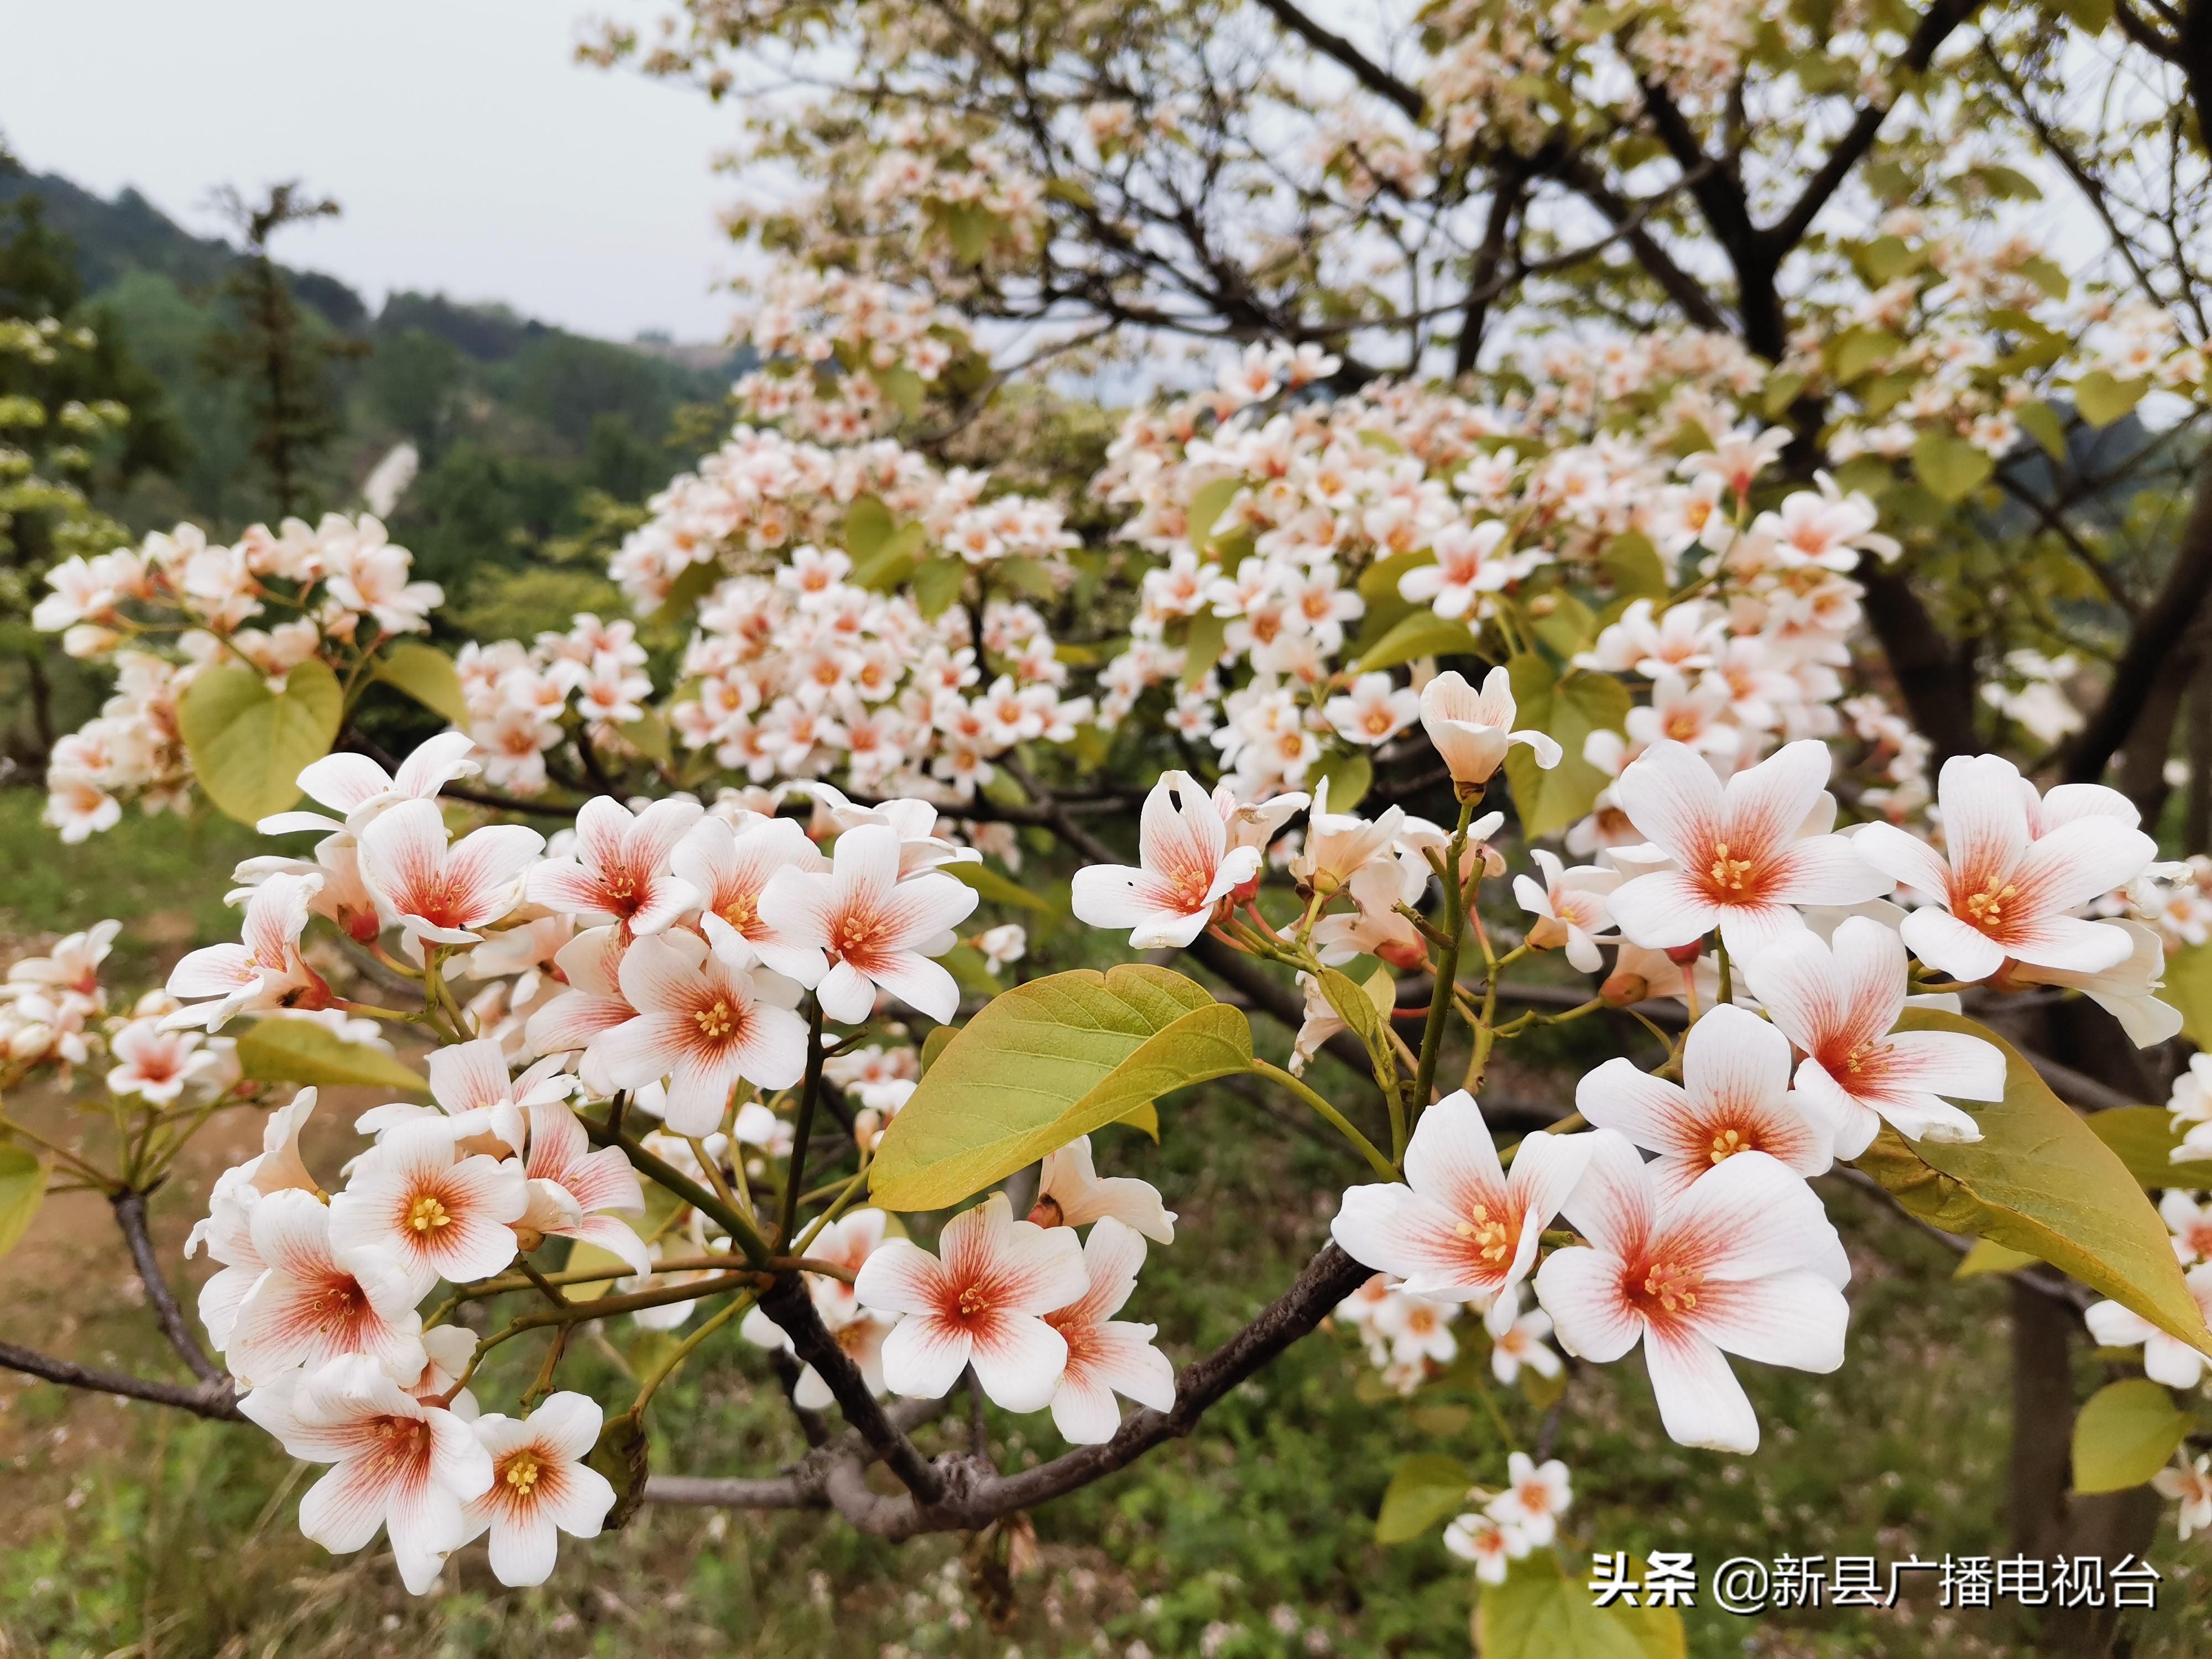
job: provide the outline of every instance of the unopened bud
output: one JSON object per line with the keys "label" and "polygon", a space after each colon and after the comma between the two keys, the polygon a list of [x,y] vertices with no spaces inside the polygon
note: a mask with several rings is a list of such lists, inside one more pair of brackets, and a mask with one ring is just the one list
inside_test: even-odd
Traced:
{"label": "unopened bud", "polygon": [[1623,971],[1610,975],[1601,986],[1600,996],[1607,1005],[1616,1007],[1626,1007],[1645,1000],[1650,991],[1649,982],[1644,975],[1632,971]]}
{"label": "unopened bud", "polygon": [[516,1224],[511,1228],[515,1236],[519,1252],[523,1255],[529,1255],[540,1248],[544,1241],[544,1235],[535,1228]]}
{"label": "unopened bud", "polygon": [[1686,970],[1693,967],[1703,953],[1705,941],[1701,939],[1686,945],[1668,949],[1664,953],[1670,962]]}
{"label": "unopened bud", "polygon": [[1375,953],[1380,959],[1399,970],[1408,972],[1418,971],[1427,967],[1427,952],[1421,942],[1416,939],[1412,941],[1389,941],[1376,946]]}
{"label": "unopened bud", "polygon": [[1027,1218],[1031,1224],[1045,1228],[1053,1228],[1065,1224],[1063,1210],[1056,1200],[1047,1194],[1039,1197]]}

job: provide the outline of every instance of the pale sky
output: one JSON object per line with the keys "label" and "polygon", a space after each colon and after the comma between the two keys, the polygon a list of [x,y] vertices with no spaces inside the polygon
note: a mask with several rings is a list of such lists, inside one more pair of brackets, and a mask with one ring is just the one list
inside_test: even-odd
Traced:
{"label": "pale sky", "polygon": [[284,262],[339,276],[375,304],[396,287],[505,301],[524,314],[611,338],[661,328],[686,341],[720,338],[734,302],[714,289],[734,268],[734,251],[714,223],[732,182],[711,172],[710,159],[738,137],[738,115],[685,86],[575,64],[571,55],[581,16],[613,15],[643,27],[664,9],[653,0],[378,0],[372,6],[325,0],[0,0],[0,133],[32,171],[58,173],[105,197],[131,185],[186,228],[204,235],[222,228],[204,206],[210,188],[232,182],[246,191],[293,176],[343,204],[343,217],[292,231],[276,245]]}

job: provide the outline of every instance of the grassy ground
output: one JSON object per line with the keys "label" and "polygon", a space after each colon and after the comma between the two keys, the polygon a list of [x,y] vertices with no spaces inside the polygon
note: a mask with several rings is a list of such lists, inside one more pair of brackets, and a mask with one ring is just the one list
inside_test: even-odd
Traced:
{"label": "grassy ground", "polygon": [[[566,1550],[555,1580],[539,1590],[504,1590],[471,1551],[428,1599],[406,1597],[380,1548],[337,1560],[298,1537],[293,1510],[307,1475],[260,1434],[6,1378],[0,1395],[0,1655],[116,1656],[521,1655],[936,1656],[1455,1656],[1467,1653],[1470,1580],[1434,1537],[1389,1549],[1373,1542],[1372,1517],[1394,1463],[1412,1451],[1448,1451],[1495,1477],[1504,1461],[1499,1431],[1465,1395],[1377,1401],[1349,1333],[1323,1331],[1222,1403],[1194,1437],[1035,1516],[1042,1565],[997,1609],[974,1592],[957,1538],[884,1546],[823,1516],[726,1515],[649,1508],[623,1534]],[[1604,1550],[1694,1549],[1706,1566],[1730,1555],[1870,1553],[1891,1559],[2001,1553],[2005,1326],[2001,1285],[1951,1282],[1949,1252],[1840,1187],[1826,1194],[1856,1259],[1850,1359],[1830,1378],[1745,1368],[1769,1441],[1750,1461],[1679,1449],[1663,1437],[1638,1362],[1577,1374],[1557,1446],[1576,1473],[1575,1534]],[[1225,1089],[1170,1106],[1159,1149],[1119,1131],[1103,1161],[1157,1181],[1182,1218],[1175,1247],[1154,1254],[1131,1315],[1154,1321],[1179,1362],[1218,1341],[1281,1285],[1318,1241],[1353,1162]],[[83,850],[57,849],[33,824],[33,802],[0,795],[0,888],[19,933],[53,933],[114,914],[155,926],[157,939],[135,947],[144,972],[192,939],[221,933],[223,878],[247,838],[218,824],[134,823]],[[93,1360],[158,1371],[163,1364],[96,1200],[52,1203],[23,1246],[0,1266],[0,1331]],[[1931,1583],[1908,1608],[1736,1618],[1705,1607],[1688,1615],[1693,1654],[1965,1656],[2020,1652],[2022,1634],[2004,1613],[1939,1612]],[[654,1467],[703,1473],[760,1472],[790,1456],[798,1443],[758,1356],[733,1341],[712,1347],[656,1405]],[[2212,1615],[2205,1577],[2168,1535],[2154,1559],[2168,1577],[2165,1607],[2136,1630],[2138,1656],[2201,1654]],[[156,1199],[159,1235],[173,1246],[230,1149],[218,1144]],[[478,1389],[488,1409],[508,1409],[539,1358],[529,1339],[506,1348]],[[609,1383],[658,1339],[617,1328],[610,1345],[582,1348],[579,1380]],[[1053,1455],[1059,1444],[1043,1416],[992,1422],[1002,1463]],[[1532,1066],[1495,1079],[1499,1093],[1542,1098],[1565,1085],[1558,1070]],[[1534,1440],[1536,1409],[1510,1396],[1501,1402],[1518,1442]]]}

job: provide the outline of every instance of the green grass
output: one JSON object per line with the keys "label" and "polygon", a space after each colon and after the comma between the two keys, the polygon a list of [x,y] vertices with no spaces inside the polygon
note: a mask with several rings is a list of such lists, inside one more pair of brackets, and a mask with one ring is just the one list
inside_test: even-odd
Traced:
{"label": "green grass", "polygon": [[[406,1597],[380,1547],[338,1561],[298,1537],[293,1511],[306,1480],[264,1436],[30,1385],[2,1384],[0,1480],[0,1656],[510,1656],[651,1654],[1023,1656],[1105,1653],[1243,1659],[1314,1653],[1432,1659],[1468,1653],[1471,1580],[1435,1535],[1389,1549],[1374,1543],[1372,1518],[1394,1464],[1413,1451],[1447,1451],[1496,1480],[1506,1441],[1473,1396],[1432,1389],[1410,1403],[1379,1397],[1349,1333],[1323,1330],[1223,1401],[1194,1436],[1034,1516],[1042,1566],[1000,1608],[975,1589],[958,1537],[885,1545],[823,1515],[720,1515],[647,1507],[623,1534],[566,1548],[556,1578],[539,1590],[502,1589],[472,1548],[428,1599]],[[1705,1569],[1729,1555],[2002,1553],[2007,1337],[2002,1285],[1950,1280],[1954,1256],[1856,1191],[1829,1182],[1824,1194],[1854,1247],[1853,1328],[1846,1367],[1826,1378],[1743,1366],[1768,1442],[1752,1460],[1679,1449],[1662,1433],[1639,1361],[1577,1372],[1556,1443],[1576,1475],[1571,1531],[1586,1547],[1695,1550]],[[1154,1321],[1179,1363],[1218,1342],[1285,1283],[1318,1241],[1357,1161],[1222,1088],[1169,1104],[1162,1146],[1109,1130],[1101,1164],[1157,1181],[1182,1218],[1175,1246],[1155,1250],[1128,1316]],[[56,932],[106,915],[185,915],[210,937],[228,931],[218,899],[231,862],[252,843],[221,823],[134,822],[86,849],[56,849],[13,799],[0,799],[0,865],[16,927]],[[732,1334],[663,1390],[653,1411],[654,1468],[708,1474],[771,1470],[800,1446],[765,1365]],[[1936,1611],[1931,1594],[1907,1611],[1823,1611],[1742,1620],[1705,1607],[1687,1618],[1693,1655],[1972,1656],[2025,1650],[2008,1614]],[[0,1324],[46,1332],[70,1317],[72,1352],[157,1370],[163,1363],[141,1314],[76,1285],[49,1285],[0,1313]],[[2166,1522],[2154,1559],[2167,1574],[2166,1607],[2136,1629],[2137,1656],[2202,1653],[2212,1599]],[[665,1340],[617,1326],[609,1345],[578,1344],[567,1378],[606,1400],[623,1397],[617,1370]],[[542,1352],[533,1335],[501,1349],[477,1388],[486,1410],[513,1410]],[[993,1418],[993,1446],[1005,1465],[1059,1451],[1048,1417]],[[1517,1093],[1553,1085],[1592,1059],[1557,1032],[1513,1079]],[[1542,1414],[1512,1394],[1498,1400],[1517,1444],[1534,1443]],[[195,1210],[198,1195],[173,1190],[158,1199],[173,1220]]]}

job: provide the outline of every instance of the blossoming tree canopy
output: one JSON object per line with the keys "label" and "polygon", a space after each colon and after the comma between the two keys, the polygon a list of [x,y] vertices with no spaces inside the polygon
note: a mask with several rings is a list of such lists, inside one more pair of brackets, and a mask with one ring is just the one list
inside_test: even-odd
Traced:
{"label": "blossoming tree canopy", "polygon": [[[9,969],[2,1083],[47,1074],[105,1100],[114,1133],[61,1143],[0,1116],[0,1249],[56,1180],[107,1194],[188,1383],[89,1370],[9,1346],[0,1364],[263,1427],[323,1474],[300,1522],[334,1552],[385,1538],[411,1590],[481,1537],[501,1583],[542,1583],[559,1551],[663,1499],[817,1509],[884,1537],[988,1527],[1138,1460],[1327,1320],[1364,1346],[1378,1397],[1481,1390],[1488,1437],[1401,1468],[1377,1520],[1386,1542],[1431,1532],[1474,1565],[1488,1653],[1534,1602],[1610,1625],[1556,1589],[1590,1547],[1547,1427],[1613,1364],[1641,1365],[1675,1441],[1748,1455],[1762,1440],[1746,1371],[1845,1367],[1853,1273],[1832,1200],[1847,1180],[2014,1264],[2145,1368],[2080,1415],[2075,1484],[2203,1499],[2172,1399],[2212,1353],[2197,1160],[2212,1140],[2212,1073],[2181,1071],[2171,1111],[2076,1115],[2084,1055],[2044,1053],[2055,1005],[2103,1021],[2106,1052],[2212,1036],[2200,863],[2166,860],[2179,641],[2212,586],[2212,544],[2124,550],[2076,509],[2196,430],[2204,344],[2174,271],[2115,209],[2112,267],[2075,270],[1983,210],[2028,184],[1988,143],[2063,153],[2084,192],[2110,176],[2094,136],[2044,119],[2061,22],[1949,7],[1853,22],[1723,5],[1560,21],[1442,5],[1389,52],[1283,4],[1131,15],[1098,38],[1058,17],[1007,56],[890,0],[786,17],[698,4],[648,62],[727,90],[827,29],[871,47],[805,112],[757,102],[757,155],[815,193],[736,222],[774,251],[742,329],[757,356],[726,437],[647,502],[607,568],[632,610],[525,640],[440,641],[443,595],[371,516],[160,534],[54,562],[33,616],[114,690],[50,757],[48,822],[81,842],[136,810],[227,812],[270,840],[234,873],[240,928],[137,996],[103,984],[112,923]],[[1322,1195],[1333,1237],[1220,1347],[1195,1356],[1144,1280],[1179,1219],[1127,1164],[1133,1136],[1203,1135],[1190,1103],[1233,1086],[1316,1119],[1358,1176]],[[817,1450],[781,1473],[724,1481],[653,1467],[647,1427],[667,1377],[715,1342],[778,1376]],[[217,1182],[191,1243],[216,1264],[187,1316],[145,1239],[145,1200],[201,1127],[230,1109],[262,1114],[261,1150]],[[1166,367],[1072,477],[990,419],[1053,424],[1047,368],[1150,351]],[[1546,1121],[1483,1103],[1494,1062],[1536,1033],[1577,1056]],[[635,1377],[587,1398],[571,1339],[586,1327],[661,1333]],[[301,1127],[333,1088],[375,1091],[344,1158],[304,1155]],[[1012,1417],[1068,1449],[1002,1470],[990,1429]],[[1200,373],[1163,351],[1177,334],[1213,343]],[[2165,59],[2139,41],[2115,62],[2155,83]],[[2094,640],[2106,680],[2052,665]],[[1009,321],[1047,343],[1000,354]]]}

